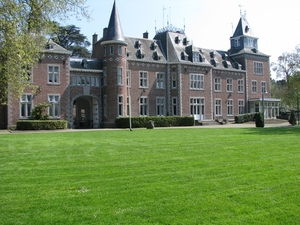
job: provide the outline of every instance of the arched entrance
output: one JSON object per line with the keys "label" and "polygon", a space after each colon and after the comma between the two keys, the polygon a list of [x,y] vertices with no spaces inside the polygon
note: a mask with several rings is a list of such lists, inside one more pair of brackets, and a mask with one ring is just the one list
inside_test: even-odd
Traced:
{"label": "arched entrance", "polygon": [[82,129],[99,128],[100,121],[99,120],[99,104],[97,99],[89,96],[83,96],[75,99],[73,103],[73,127],[78,129]]}

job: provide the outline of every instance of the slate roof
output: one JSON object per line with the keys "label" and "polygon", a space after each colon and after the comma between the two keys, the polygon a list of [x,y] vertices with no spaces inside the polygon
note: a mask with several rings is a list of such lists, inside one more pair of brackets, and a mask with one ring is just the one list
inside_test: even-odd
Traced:
{"label": "slate roof", "polygon": [[253,31],[253,30],[249,24],[245,17],[241,17],[239,21],[235,31],[232,37],[245,36],[247,36],[256,37]]}
{"label": "slate roof", "polygon": [[103,68],[103,64],[101,60],[97,59],[91,59],[73,58],[71,56],[70,61],[70,70],[72,71],[76,71],[93,72],[101,72],[101,71]]}
{"label": "slate roof", "polygon": [[45,52],[50,53],[63,54],[67,54],[71,55],[72,53],[72,52],[64,48],[56,43],[51,39],[49,39],[46,44],[46,46],[44,50]]}

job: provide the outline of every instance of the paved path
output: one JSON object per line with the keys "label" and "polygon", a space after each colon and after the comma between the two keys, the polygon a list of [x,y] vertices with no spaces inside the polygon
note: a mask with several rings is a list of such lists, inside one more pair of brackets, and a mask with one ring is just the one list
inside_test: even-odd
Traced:
{"label": "paved path", "polygon": [[[201,129],[212,128],[255,128],[255,123],[253,122],[247,122],[249,123],[244,123],[240,124],[230,123],[222,125],[210,125],[198,126],[178,127],[159,127],[153,129],[158,129],[187,128]],[[118,128],[112,129],[108,129],[104,128],[106,129],[71,129],[59,130],[55,130],[45,131],[47,130],[39,131],[16,131],[0,130],[0,134],[7,134],[14,133],[12,134],[21,133],[34,133],[61,132],[81,132],[96,131],[115,130],[125,130],[123,129],[116,129]],[[266,123],[265,126],[266,128],[271,127],[291,127],[291,126],[288,122],[284,122],[282,123],[278,123],[270,124]],[[300,128],[300,126],[293,126],[296,128]],[[146,129],[144,128],[137,128],[140,129]]]}

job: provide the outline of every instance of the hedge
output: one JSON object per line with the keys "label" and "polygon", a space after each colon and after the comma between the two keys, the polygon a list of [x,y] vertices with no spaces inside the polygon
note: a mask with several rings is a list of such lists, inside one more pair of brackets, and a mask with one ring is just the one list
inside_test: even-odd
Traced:
{"label": "hedge", "polygon": [[19,130],[51,130],[62,129],[66,129],[68,124],[66,120],[19,120],[18,122],[17,120],[17,125],[16,129]]}
{"label": "hedge", "polygon": [[255,121],[255,120],[257,113],[257,112],[253,113],[248,113],[235,116],[235,123],[242,123],[251,121]]}
{"label": "hedge", "polygon": [[[182,126],[194,126],[195,120],[194,122],[194,117],[190,117],[170,116],[151,116],[149,117],[133,117],[131,118],[132,124],[132,128],[136,128],[147,127],[148,122],[153,120],[155,128],[156,127],[161,127]],[[121,117],[116,119],[116,126],[119,128],[129,128],[129,117]]]}

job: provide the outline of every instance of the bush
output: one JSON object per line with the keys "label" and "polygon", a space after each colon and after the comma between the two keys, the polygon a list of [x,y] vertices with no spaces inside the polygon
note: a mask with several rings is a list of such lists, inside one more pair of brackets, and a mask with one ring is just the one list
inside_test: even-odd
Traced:
{"label": "bush", "polygon": [[17,126],[16,129],[19,130],[51,130],[62,129],[66,129],[68,124],[66,120],[20,120],[17,122]]}
{"label": "bush", "polygon": [[[182,126],[194,126],[194,117],[190,117],[170,116],[153,116],[149,117],[133,117],[131,118],[132,124],[132,128],[136,128],[147,127],[148,124],[151,119],[154,123],[154,127],[161,127]],[[116,119],[116,126],[119,128],[129,128],[129,117],[121,117]]]}
{"label": "bush", "polygon": [[36,105],[33,110],[32,113],[32,119],[35,120],[47,120],[49,119],[49,115],[45,112],[48,107],[51,105],[49,104],[45,104],[47,103],[41,104],[43,103]]}
{"label": "bush", "polygon": [[257,114],[255,118],[256,118],[255,121],[256,127],[264,127],[264,121],[263,114],[260,112],[258,113]]}
{"label": "bush", "polygon": [[288,121],[289,121],[290,124],[294,126],[295,124],[296,126],[297,121],[296,120],[296,116],[294,110],[292,110]]}
{"label": "bush", "polygon": [[255,121],[255,118],[257,113],[245,113],[247,114],[242,114],[235,116],[235,123],[242,123],[251,121]]}

